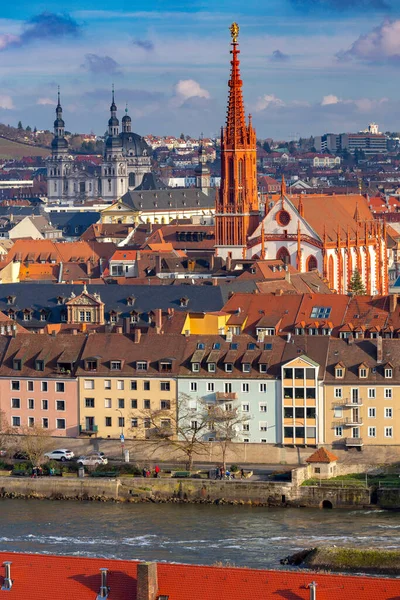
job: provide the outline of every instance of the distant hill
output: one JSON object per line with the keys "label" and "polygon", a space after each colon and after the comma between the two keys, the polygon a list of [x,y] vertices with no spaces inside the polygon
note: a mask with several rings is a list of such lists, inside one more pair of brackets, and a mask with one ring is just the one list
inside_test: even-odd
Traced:
{"label": "distant hill", "polygon": [[40,147],[25,143],[20,142],[16,142],[5,138],[0,137],[0,159],[16,159],[24,157],[35,156],[40,156],[45,157],[50,155],[51,150],[46,148]]}

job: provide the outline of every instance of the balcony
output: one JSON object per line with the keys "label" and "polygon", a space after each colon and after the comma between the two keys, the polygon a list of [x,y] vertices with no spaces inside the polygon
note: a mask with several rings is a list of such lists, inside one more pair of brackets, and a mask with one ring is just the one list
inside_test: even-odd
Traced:
{"label": "balcony", "polygon": [[353,447],[357,447],[359,448],[363,446],[363,439],[361,438],[345,438],[345,445],[350,448]]}
{"label": "balcony", "polygon": [[238,397],[236,392],[216,392],[215,396],[217,401],[237,400]]}
{"label": "balcony", "polygon": [[359,426],[363,425],[363,421],[362,418],[358,417],[345,417],[347,418],[343,419],[332,422],[332,427],[342,426],[347,427],[355,426]]}
{"label": "balcony", "polygon": [[81,425],[79,427],[79,432],[81,435],[85,435],[89,436],[96,435],[98,432],[98,427],[97,425],[93,425],[93,426],[89,428],[85,426]]}
{"label": "balcony", "polygon": [[351,408],[355,408],[363,406],[363,402],[361,398],[357,400],[350,398],[337,398],[333,400],[333,405],[342,407]]}

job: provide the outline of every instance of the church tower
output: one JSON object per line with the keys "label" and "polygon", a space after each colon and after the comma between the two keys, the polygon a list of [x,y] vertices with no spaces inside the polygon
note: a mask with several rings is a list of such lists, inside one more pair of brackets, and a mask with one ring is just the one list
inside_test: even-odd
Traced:
{"label": "church tower", "polygon": [[198,155],[199,163],[195,169],[196,184],[196,188],[199,188],[203,192],[208,195],[210,187],[210,171],[207,165],[207,156],[204,147],[203,142],[203,138],[201,135],[200,147],[199,145]]}
{"label": "church tower", "polygon": [[47,165],[47,184],[48,190],[47,194],[49,200],[60,200],[64,197],[68,197],[68,182],[67,177],[71,169],[72,159],[68,152],[68,143],[65,137],[65,125],[62,113],[63,113],[60,98],[60,89],[58,89],[58,100],[56,108],[56,119],[54,122],[54,136],[51,145],[52,151],[51,156],[48,160]]}
{"label": "church tower", "polygon": [[247,244],[247,238],[255,229],[258,223],[258,206],[256,164],[256,134],[252,124],[251,115],[246,123],[242,93],[242,81],[240,76],[238,40],[239,26],[234,22],[231,27],[232,47],[231,74],[229,82],[229,95],[226,124],[221,133],[221,186],[216,197],[216,213],[215,218],[216,244],[215,253],[223,258],[242,258],[246,256]]}
{"label": "church tower", "polygon": [[101,185],[103,198],[109,200],[113,201],[125,194],[128,188],[127,183],[128,179],[127,172],[127,161],[123,154],[122,140],[119,133],[119,121],[117,117],[117,107],[115,103],[114,86],[112,87],[112,102],[110,108],[110,118],[108,122],[108,134],[105,145],[104,161],[102,165],[102,181]]}

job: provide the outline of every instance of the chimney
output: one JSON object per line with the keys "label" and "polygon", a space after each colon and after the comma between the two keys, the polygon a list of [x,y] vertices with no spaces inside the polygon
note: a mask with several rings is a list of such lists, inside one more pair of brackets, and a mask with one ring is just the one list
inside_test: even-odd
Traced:
{"label": "chimney", "polygon": [[123,322],[124,324],[124,334],[129,334],[130,332],[130,319],[129,317],[125,317]]}
{"label": "chimney", "polygon": [[87,260],[86,265],[87,274],[89,278],[91,277],[92,269],[92,265],[90,260]]}
{"label": "chimney", "polygon": [[218,284],[218,279],[215,277],[213,277],[212,280],[212,284],[213,286],[217,286]]}
{"label": "chimney", "polygon": [[134,333],[134,343],[136,344],[140,343],[141,335],[141,330],[139,328],[135,328]]}
{"label": "chimney", "polygon": [[354,341],[354,338],[352,333],[347,337],[347,341],[348,345],[352,345]]}
{"label": "chimney", "polygon": [[136,600],[155,600],[158,593],[157,567],[157,563],[145,562],[147,563],[139,563],[137,567],[137,585]]}
{"label": "chimney", "polygon": [[56,337],[56,330],[52,330],[51,335],[52,337]]}
{"label": "chimney", "polygon": [[389,309],[390,313],[392,313],[396,310],[398,298],[397,294],[391,294],[389,297]]}
{"label": "chimney", "polygon": [[382,363],[383,361],[383,338],[379,335],[378,334],[377,341],[376,351],[377,353],[377,361],[378,363]]}
{"label": "chimney", "polygon": [[310,596],[310,600],[317,600],[317,596],[316,592],[317,584],[314,580],[313,582],[309,584]]}
{"label": "chimney", "polygon": [[160,333],[162,326],[162,309],[158,309],[155,309],[155,325],[157,333]]}
{"label": "chimney", "polygon": [[231,271],[232,263],[232,259],[229,253],[226,259],[226,269],[227,271]]}
{"label": "chimney", "polygon": [[72,333],[73,335],[77,335],[78,331],[75,327],[73,330],[72,328]]}
{"label": "chimney", "polygon": [[2,591],[10,591],[12,587],[13,583],[12,579],[11,578],[11,566],[12,562],[7,561],[3,563],[5,570],[5,572],[3,585],[1,588]]}
{"label": "chimney", "polygon": [[101,585],[99,593],[97,596],[97,600],[104,599],[108,598],[109,588],[107,585],[107,577],[108,569],[106,568],[102,568],[100,569],[101,577]]}
{"label": "chimney", "polygon": [[160,254],[157,254],[155,258],[155,266],[156,274],[161,273],[162,269],[162,258]]}

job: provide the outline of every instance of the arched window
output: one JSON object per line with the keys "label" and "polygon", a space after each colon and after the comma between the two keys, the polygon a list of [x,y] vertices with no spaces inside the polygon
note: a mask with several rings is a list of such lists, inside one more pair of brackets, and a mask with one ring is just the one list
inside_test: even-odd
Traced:
{"label": "arched window", "polygon": [[307,271],[311,271],[318,268],[318,266],[317,259],[315,258],[316,257],[312,255],[308,257],[307,262]]}
{"label": "arched window", "polygon": [[281,247],[278,251],[276,257],[277,260],[280,260],[286,264],[290,264],[290,255],[288,251],[285,247]]}
{"label": "arched window", "polygon": [[135,173],[129,173],[129,187],[136,187],[135,182]]}

